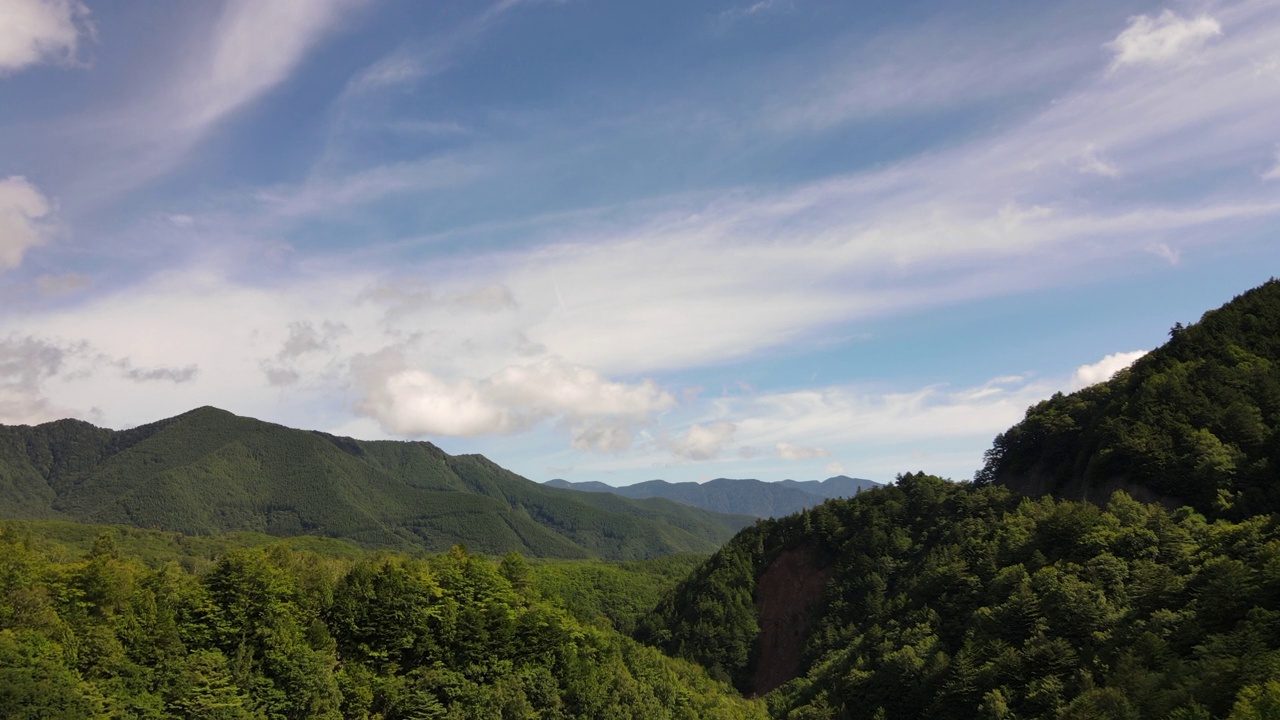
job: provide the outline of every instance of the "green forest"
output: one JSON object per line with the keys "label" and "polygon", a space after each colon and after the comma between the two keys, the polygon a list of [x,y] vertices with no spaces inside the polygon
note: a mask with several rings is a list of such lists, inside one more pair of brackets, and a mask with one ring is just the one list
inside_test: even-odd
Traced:
{"label": "green forest", "polygon": [[[731,718],[911,720],[1258,720],[1280,718],[1280,346],[1280,282],[1272,280],[1188,326],[1175,325],[1168,342],[1107,382],[1039,403],[995,441],[975,479],[957,482],[920,472],[900,474],[894,483],[776,519],[752,521],[682,506],[538,486],[478,456],[449,456],[426,443],[365,443],[287,429],[207,409],[122,434],[71,421],[0,430],[0,487],[10,519],[0,522],[0,716],[8,718]],[[441,543],[475,537],[479,547]]]}
{"label": "green forest", "polygon": [[[162,561],[174,549],[164,538],[135,532],[126,544],[112,530],[99,535],[86,552],[50,538],[38,524],[9,525],[0,534],[0,714],[7,718],[550,718],[764,718],[763,704],[743,699],[690,662],[668,658],[612,629],[612,617],[625,621],[640,613],[641,586],[655,594],[689,564],[687,558],[618,567],[568,563],[532,565],[514,552],[495,562],[457,547],[446,553],[417,557],[391,553],[327,553],[295,548],[284,542],[216,551],[217,560],[190,554]],[[596,597],[561,603],[546,598],[540,587],[553,587],[569,596],[590,582]]]}
{"label": "green forest", "polygon": [[814,602],[799,675],[765,697],[775,718],[1056,718],[1175,719],[1272,717],[1280,707],[1280,530],[1273,515],[1213,523],[1188,507],[1170,513],[1158,505],[1139,503],[1118,491],[1103,508],[1083,502],[1023,498],[1003,487],[952,483],[929,475],[901,475],[894,485],[744,531],[670,594],[642,624],[640,636],[671,653],[698,662],[749,694],[757,664],[777,661],[760,655],[754,641],[761,631],[753,611],[757,576],[786,548],[804,548],[831,570],[831,578]]}

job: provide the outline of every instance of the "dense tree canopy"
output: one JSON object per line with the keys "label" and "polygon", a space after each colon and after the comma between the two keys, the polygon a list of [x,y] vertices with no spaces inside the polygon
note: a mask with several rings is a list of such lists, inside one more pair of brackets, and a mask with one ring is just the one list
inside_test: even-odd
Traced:
{"label": "dense tree canopy", "polygon": [[1059,394],[1028,409],[1025,420],[998,436],[976,481],[1006,484],[1033,495],[1045,491],[1068,497],[1105,500],[1110,490],[1120,486],[1175,506],[1186,502],[1210,517],[1242,518],[1251,514],[1280,511],[1280,361],[1280,281],[1273,280],[1204,315],[1198,324],[1174,327],[1168,342],[1110,380],[1069,395]]}
{"label": "dense tree canopy", "polygon": [[1274,701],[1280,673],[1280,528],[1272,515],[1211,523],[1188,507],[1172,513],[1117,492],[1104,508],[1081,502],[1022,499],[1005,488],[955,484],[927,475],[903,475],[892,487],[866,492],[856,499],[831,501],[809,513],[747,529],[674,590],[643,625],[640,636],[723,673],[748,692],[754,663],[762,661],[751,649],[759,631],[749,605],[757,578],[784,549],[804,546],[823,558],[832,575],[810,621],[800,675],[766,697],[776,718],[1111,718],[1162,720],[1166,718],[1251,717]]}
{"label": "dense tree canopy", "polygon": [[214,561],[148,563],[121,549],[112,534],[103,535],[83,556],[30,534],[30,528],[0,531],[0,716],[11,718],[452,718],[763,718],[763,705],[744,700],[688,662],[672,660],[609,629],[580,623],[534,588],[535,569],[514,553],[497,563],[459,549],[426,558],[366,553],[356,561],[292,549],[283,544],[229,551]]}

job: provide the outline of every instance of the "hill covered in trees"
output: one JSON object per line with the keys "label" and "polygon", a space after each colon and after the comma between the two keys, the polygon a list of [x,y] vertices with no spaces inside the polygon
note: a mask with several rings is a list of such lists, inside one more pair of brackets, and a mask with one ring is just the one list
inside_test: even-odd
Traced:
{"label": "hill covered in trees", "polygon": [[865,489],[880,486],[873,481],[843,476],[836,476],[823,481],[795,481],[765,482],[754,479],[735,479],[719,478],[703,483],[687,482],[671,483],[660,479],[617,487],[594,481],[582,482],[571,482],[559,479],[548,481],[547,486],[588,492],[607,493],[638,499],[659,497],[718,513],[749,515],[762,518],[785,516],[819,504],[827,499],[838,497],[850,497]]}
{"label": "hill covered in trees", "polygon": [[746,529],[674,589],[641,624],[637,636],[671,653],[698,662],[747,693],[763,693],[775,718],[1022,718],[1145,720],[1266,717],[1280,706],[1280,533],[1275,515],[1212,523],[1188,507],[1172,512],[1117,492],[1103,508],[1087,502],[1022,498],[1006,487],[959,484],[924,475],[903,475],[896,484]]}
{"label": "hill covered in trees", "polygon": [[1280,281],[1272,280],[1205,314],[1198,323],[1172,328],[1169,341],[1106,382],[1067,395],[1059,394],[1029,409],[1024,420],[996,438],[976,481],[1006,485],[1026,494],[1104,500],[1113,489],[1122,488],[1143,499],[1160,500],[1172,508],[1185,503],[1212,517],[1242,518],[1252,514],[1280,510],[1280,305]]}
{"label": "hill covered in trees", "polygon": [[[263,547],[228,550],[215,559],[182,555],[178,561],[145,562],[124,545],[165,548],[175,538],[136,530],[121,544],[112,531],[98,536],[85,554],[47,537],[59,527],[31,522],[0,530],[0,716],[11,718],[181,718],[231,720],[291,719],[532,718],[698,718],[749,719],[766,717],[762,703],[745,700],[689,662],[670,659],[598,623],[583,622],[538,591],[545,569],[558,568],[561,581],[577,572],[572,563],[533,568],[514,552],[497,563],[459,549],[427,557],[357,551],[354,558],[297,549],[279,541]],[[621,575],[649,575],[642,564]]]}
{"label": "hill covered in trees", "polygon": [[712,551],[753,518],[718,515],[661,499],[637,500],[549,488],[513,474],[479,455],[451,456],[427,442],[368,442],[282,427],[210,408],[201,408],[177,417],[125,431],[112,431],[71,419],[35,426],[0,426],[0,517],[130,525],[199,534],[246,531],[282,536],[313,535],[345,539],[366,546],[443,551],[460,542],[476,551],[497,554],[515,550],[532,556],[628,559]]}

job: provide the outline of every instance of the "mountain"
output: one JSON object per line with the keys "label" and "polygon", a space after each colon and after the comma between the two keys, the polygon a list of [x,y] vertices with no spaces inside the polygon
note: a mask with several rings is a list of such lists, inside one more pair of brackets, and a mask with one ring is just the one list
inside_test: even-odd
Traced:
{"label": "mountain", "polygon": [[678,553],[711,551],[754,518],[713,514],[662,499],[636,500],[549,488],[520,477],[477,455],[450,456],[429,442],[364,441],[287,428],[207,407],[131,430],[113,431],[71,419],[34,426],[0,426],[0,518],[56,519],[209,534],[231,531],[257,531],[279,536],[314,535],[346,539],[366,546],[443,550],[460,543],[485,554],[515,550],[533,556],[631,559]]}
{"label": "mountain", "polygon": [[594,481],[576,483],[558,479],[545,482],[547,486],[594,493],[608,493],[636,499],[651,498],[663,498],[718,513],[741,514],[759,517],[778,517],[788,515],[819,504],[828,498],[852,496],[864,489],[880,486],[874,481],[838,476],[822,481],[799,481],[789,480],[773,483],[752,479],[717,479],[702,483],[689,482],[673,483],[657,480],[617,487]]}
{"label": "mountain", "polygon": [[1175,325],[1167,342],[1106,382],[1067,395],[1059,394],[1029,409],[1024,420],[996,438],[976,481],[1005,485],[1022,493],[1104,501],[1114,489],[1125,489],[1139,499],[1162,502],[1172,508],[1185,503],[1212,517],[1238,517],[1280,510],[1280,434],[1280,281],[1273,280],[1243,294],[1189,326]]}
{"label": "mountain", "polygon": [[780,481],[776,484],[786,487],[792,487],[828,499],[854,496],[865,490],[881,486],[881,484],[870,480],[859,478],[854,478],[842,475],[837,475],[822,481],[797,481],[788,479]]}
{"label": "mountain", "polygon": [[921,474],[900,476],[895,484],[747,528],[687,577],[638,623],[636,638],[708,668],[714,677],[732,681],[744,694],[763,695],[774,718],[930,719],[1017,718],[1028,720],[1271,718],[1280,701],[1276,671],[1280,650],[1276,597],[1280,595],[1280,527],[1271,516],[1211,522],[1186,507],[1173,512],[1117,493],[1104,505],[1046,497],[1032,502],[1005,486],[956,483]]}

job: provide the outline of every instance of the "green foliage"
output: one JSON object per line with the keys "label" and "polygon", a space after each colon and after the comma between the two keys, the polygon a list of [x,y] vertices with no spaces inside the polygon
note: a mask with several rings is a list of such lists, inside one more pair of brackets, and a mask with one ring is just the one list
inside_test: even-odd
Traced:
{"label": "green foliage", "polygon": [[[8,528],[0,533],[0,718],[194,718],[217,720],[380,718],[764,718],[763,704],[745,700],[694,665],[667,657],[609,629],[583,624],[538,594],[538,573],[545,568],[566,568],[574,564],[532,565],[514,553],[496,563],[458,547],[440,555],[414,558],[385,552],[323,556],[279,542],[265,547],[231,549],[217,559],[187,558],[146,563],[128,551],[133,542],[112,532],[98,535],[79,553],[37,533],[43,526],[66,535],[62,525],[27,524],[24,536]],[[642,571],[635,565],[618,573],[659,577],[662,570]]]}
{"label": "green foliage", "polygon": [[567,491],[539,485],[505,470],[479,456],[450,456],[426,442],[366,442],[280,427],[207,407],[125,432],[107,431],[79,421],[66,420],[37,426],[0,426],[0,517],[30,520],[67,520],[208,535],[230,532],[337,538],[366,547],[443,551],[458,543],[492,555],[515,551],[537,557],[639,559],[681,553],[708,553],[752,519],[745,517],[718,515],[664,500],[641,501]]}
{"label": "green foliage", "polygon": [[650,560],[621,562],[606,562],[594,560],[572,561],[540,561],[531,567],[530,587],[541,597],[566,609],[582,622],[616,629],[626,634],[633,633],[638,620],[658,603],[659,599],[704,560],[704,556],[680,555]]}
{"label": "green foliage", "polygon": [[638,636],[670,651],[717,668],[748,692],[756,669],[777,660],[759,647],[755,619],[734,609],[750,602],[761,574],[788,548],[804,548],[820,557],[830,576],[804,636],[799,673],[766,697],[774,717],[905,718],[1107,718],[1145,720],[1268,716],[1280,695],[1280,522],[1273,515],[1211,522],[1187,507],[1172,513],[1116,492],[1104,508],[1080,502],[1023,499],[1005,487],[956,484],[924,475],[902,475],[895,485],[827,503],[807,514],[762,523],[743,532],[672,591],[642,623]]}
{"label": "green foliage", "polygon": [[1024,420],[996,438],[976,481],[1005,484],[1033,495],[1048,491],[1063,497],[1104,500],[1113,489],[1124,488],[1143,497],[1174,505],[1189,504],[1210,517],[1240,518],[1280,510],[1280,484],[1274,480],[1280,460],[1280,283],[1273,280],[1204,315],[1200,322],[1187,327],[1176,326],[1168,342],[1110,380],[1069,395],[1059,394],[1029,409]]}

